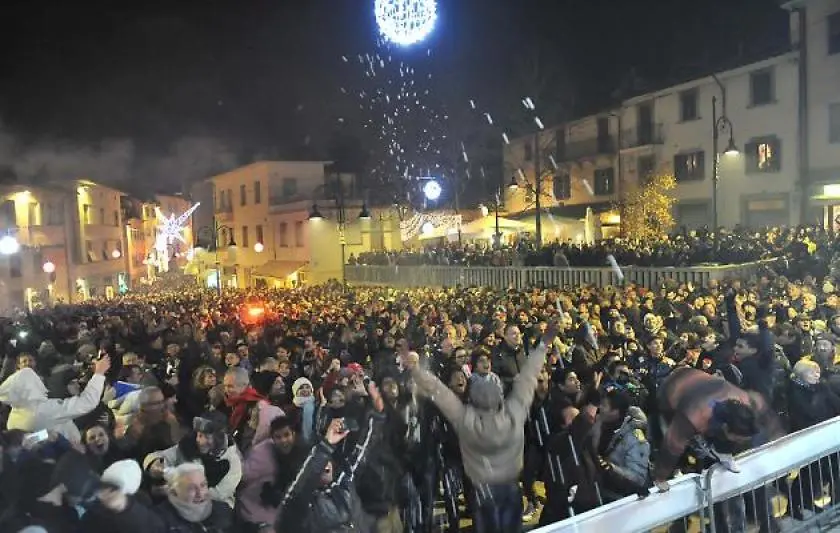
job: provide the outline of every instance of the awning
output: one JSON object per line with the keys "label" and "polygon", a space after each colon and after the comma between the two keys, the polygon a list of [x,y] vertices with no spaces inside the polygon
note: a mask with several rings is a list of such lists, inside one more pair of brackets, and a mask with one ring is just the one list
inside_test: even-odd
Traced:
{"label": "awning", "polygon": [[[605,213],[615,209],[615,205],[611,202],[595,202],[597,203],[553,206],[549,208],[543,208],[543,214],[549,214],[556,217],[575,219],[581,219],[585,218],[587,208],[591,208],[595,214]],[[535,209],[528,210],[513,214],[509,214],[508,218],[519,220],[535,216]]]}
{"label": "awning", "polygon": [[254,268],[251,275],[255,277],[269,278],[284,279],[304,267],[308,263],[301,261],[287,261],[273,260]]}
{"label": "awning", "polygon": [[[496,218],[492,215],[491,215],[474,220],[462,227],[462,234],[469,235],[477,235],[489,232],[494,234],[496,225]],[[503,217],[498,217],[498,225],[500,230],[514,231],[519,230],[526,230],[531,226],[527,223]]]}

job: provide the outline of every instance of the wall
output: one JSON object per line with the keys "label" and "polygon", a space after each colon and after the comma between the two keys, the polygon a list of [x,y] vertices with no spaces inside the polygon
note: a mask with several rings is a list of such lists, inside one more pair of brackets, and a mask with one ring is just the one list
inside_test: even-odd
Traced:
{"label": "wall", "polygon": [[[77,180],[75,184],[77,201],[73,219],[74,241],[73,265],[71,272],[74,288],[73,302],[90,297],[105,297],[117,294],[119,275],[127,272],[125,232],[122,220],[120,198],[124,193],[86,180]],[[87,220],[85,206],[89,206]],[[92,253],[88,253],[88,241]],[[115,257],[114,251],[119,251],[119,255]]]}
{"label": "wall", "polygon": [[[798,190],[797,109],[798,103],[797,54],[791,53],[718,74],[719,78],[726,90],[727,107],[726,113],[733,126],[734,140],[741,153],[735,156],[721,154],[718,200],[719,224],[730,227],[748,222],[747,203],[757,199],[784,198],[788,206],[787,224],[798,223]],[[721,90],[713,78],[704,78],[625,101],[622,110],[622,122],[635,124],[636,105],[643,102],[653,102],[655,124],[661,124],[664,142],[653,149],[658,170],[674,172],[674,155],[698,151],[704,152],[704,179],[679,183],[675,193],[679,203],[706,205],[711,222],[711,207],[713,163],[712,148],[712,98],[717,96],[718,116],[723,112]],[[745,150],[746,143],[763,136],[775,136],[781,140],[781,171],[769,173],[746,173],[747,158]],[[750,100],[751,73],[771,69],[774,79],[774,103],[754,107]],[[683,91],[697,91],[698,114],[695,120],[681,121],[680,95]],[[622,154],[627,183],[640,183],[636,170],[639,154],[624,150]],[[718,150],[725,151],[729,138],[728,132],[721,132]]]}
{"label": "wall", "polygon": [[[542,207],[548,208],[560,205],[574,205],[616,201],[622,186],[616,182],[611,195],[596,195],[594,177],[596,169],[613,167],[617,180],[618,174],[616,151],[618,136],[618,118],[610,113],[596,114],[541,132],[539,138],[541,175]],[[505,190],[504,194],[506,211],[515,213],[534,209],[535,154],[528,160],[526,156],[526,145],[535,146],[536,135],[531,135],[514,139],[504,147]],[[556,197],[553,176],[568,173],[570,177],[570,194],[568,198]],[[598,118],[607,120],[609,134],[598,144]],[[507,188],[512,176],[521,183],[523,178],[531,187],[521,186],[513,191]],[[565,140],[565,156],[558,154],[557,138],[558,132]]]}
{"label": "wall", "polygon": [[[829,143],[829,104],[840,103],[840,54],[828,55],[828,16],[840,11],[840,0],[817,0],[805,3],[805,31],[807,46],[808,98],[809,146],[810,169],[812,182],[821,183],[840,183],[840,143]],[[796,27],[797,17],[794,13],[791,23]]]}

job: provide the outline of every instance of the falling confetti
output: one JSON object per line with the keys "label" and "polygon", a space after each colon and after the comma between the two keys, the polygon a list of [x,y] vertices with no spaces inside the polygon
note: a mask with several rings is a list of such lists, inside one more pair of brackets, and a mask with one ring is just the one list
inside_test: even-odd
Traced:
{"label": "falling confetti", "polygon": [[423,56],[407,59],[387,40],[379,38],[373,50],[356,55],[358,62],[348,62],[346,86],[340,89],[341,94],[355,99],[361,113],[360,126],[370,144],[370,174],[379,185],[394,185],[406,194],[419,178],[433,175],[440,178],[455,175],[458,166],[468,164],[470,155],[458,138],[454,142],[447,137],[449,115],[444,104],[433,91],[431,67],[431,49]]}

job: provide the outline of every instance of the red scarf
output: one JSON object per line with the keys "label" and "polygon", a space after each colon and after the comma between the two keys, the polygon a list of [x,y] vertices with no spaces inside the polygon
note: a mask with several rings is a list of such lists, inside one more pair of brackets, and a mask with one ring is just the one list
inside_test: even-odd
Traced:
{"label": "red scarf", "polygon": [[249,386],[239,395],[235,397],[225,399],[225,404],[232,409],[229,421],[231,430],[236,430],[247,413],[249,404],[265,400],[265,398],[257,392],[254,388]]}

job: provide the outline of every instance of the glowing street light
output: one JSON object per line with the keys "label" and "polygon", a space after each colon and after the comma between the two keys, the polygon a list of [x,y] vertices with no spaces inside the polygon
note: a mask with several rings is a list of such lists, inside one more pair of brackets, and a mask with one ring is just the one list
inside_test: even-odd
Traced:
{"label": "glowing street light", "polygon": [[440,185],[437,181],[432,180],[427,182],[423,188],[423,192],[426,198],[431,201],[435,201],[438,200],[442,192],[442,189]]}
{"label": "glowing street light", "polygon": [[265,248],[263,243],[260,242],[256,242],[253,248],[256,253],[261,253],[263,252]]}
{"label": "glowing street light", "polygon": [[20,249],[20,244],[16,238],[10,235],[6,235],[0,239],[0,254],[5,255],[12,255],[18,253]]}
{"label": "glowing street light", "polygon": [[729,142],[724,154],[728,156],[734,156],[739,154],[740,152],[738,148],[734,142],[734,138],[730,136]]}
{"label": "glowing street light", "polygon": [[421,227],[421,234],[426,235],[427,235],[431,234],[434,230],[434,225],[430,222],[428,221],[423,223]]}
{"label": "glowing street light", "polygon": [[112,251],[111,255],[113,259],[119,259],[121,256],[122,255],[120,250],[116,249]]}
{"label": "glowing street light", "polygon": [[47,274],[51,274],[55,272],[56,268],[56,266],[53,262],[49,261],[46,261],[42,266],[43,272]]}

